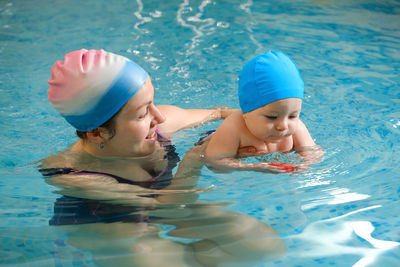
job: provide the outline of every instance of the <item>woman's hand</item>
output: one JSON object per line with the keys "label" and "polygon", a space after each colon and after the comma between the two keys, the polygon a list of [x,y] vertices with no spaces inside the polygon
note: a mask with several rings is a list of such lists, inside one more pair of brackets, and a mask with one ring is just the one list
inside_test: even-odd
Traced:
{"label": "woman's hand", "polygon": [[232,109],[229,107],[215,107],[211,108],[214,109],[219,113],[218,116],[220,119],[224,119],[226,118],[233,113],[239,110],[240,109]]}

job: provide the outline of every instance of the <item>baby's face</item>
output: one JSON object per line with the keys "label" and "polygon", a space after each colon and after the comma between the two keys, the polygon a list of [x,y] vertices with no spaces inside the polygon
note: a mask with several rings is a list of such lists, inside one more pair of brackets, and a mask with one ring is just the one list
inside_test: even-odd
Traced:
{"label": "baby's face", "polygon": [[293,135],[298,125],[300,112],[301,112],[302,100],[298,98],[288,98],[273,102],[243,115],[247,127],[252,134],[261,140],[269,142],[278,142],[284,138]]}

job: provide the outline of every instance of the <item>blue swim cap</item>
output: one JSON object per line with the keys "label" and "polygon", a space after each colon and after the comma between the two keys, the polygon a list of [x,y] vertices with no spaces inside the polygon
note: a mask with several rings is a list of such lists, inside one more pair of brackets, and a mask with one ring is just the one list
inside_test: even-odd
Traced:
{"label": "blue swim cap", "polygon": [[243,113],[249,112],[256,109],[278,100],[288,98],[298,98],[303,99],[304,89],[304,83],[294,62],[286,55],[279,51],[270,51],[259,55],[247,62],[239,74],[238,89],[239,102]]}
{"label": "blue swim cap", "polygon": [[50,87],[48,91],[48,98],[52,106],[74,127],[80,131],[89,131],[98,127],[115,115],[130,98],[134,96],[139,89],[143,86],[148,76],[147,72],[134,62],[122,56],[101,50],[90,50],[83,49],[71,52],[65,55],[64,61],[57,61],[53,66],[51,74]]}

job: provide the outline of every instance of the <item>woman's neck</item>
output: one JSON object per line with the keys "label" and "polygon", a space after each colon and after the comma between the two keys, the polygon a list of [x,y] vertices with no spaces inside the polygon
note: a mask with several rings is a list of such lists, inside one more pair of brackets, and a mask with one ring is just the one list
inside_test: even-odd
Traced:
{"label": "woman's neck", "polygon": [[93,156],[98,157],[108,157],[108,155],[96,144],[87,140],[80,139],[70,147],[71,152],[72,151],[81,152],[85,152]]}
{"label": "woman's neck", "polygon": [[[158,149],[148,156],[142,157],[121,157],[111,156],[101,152],[99,147],[96,144],[80,139],[68,149],[72,152],[81,153],[79,159],[73,163],[74,168],[78,169],[109,173],[115,175],[136,181],[147,181],[151,175],[149,173],[150,169],[153,172],[158,173],[167,167],[168,162],[165,158],[165,149]],[[134,177],[130,177],[133,175],[134,173]]]}
{"label": "woman's neck", "polygon": [[148,155],[144,156],[140,156],[134,157],[136,156],[125,157],[120,155],[116,155],[108,152],[106,148],[101,148],[98,144],[91,142],[87,140],[79,139],[76,143],[72,144],[69,150],[76,152],[83,152],[88,154],[94,157],[106,159],[117,159],[121,160],[125,159],[130,160],[136,160],[139,162],[147,162],[149,161],[154,163],[156,161],[163,158],[166,152],[161,146],[152,153]]}

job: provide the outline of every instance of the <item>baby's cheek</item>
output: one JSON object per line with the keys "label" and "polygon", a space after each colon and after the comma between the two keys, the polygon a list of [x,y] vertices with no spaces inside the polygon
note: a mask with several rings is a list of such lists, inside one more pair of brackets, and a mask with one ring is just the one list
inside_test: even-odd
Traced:
{"label": "baby's cheek", "polygon": [[290,134],[294,134],[298,128],[299,127],[299,123],[298,122],[294,122],[290,124],[289,125],[289,132]]}
{"label": "baby's cheek", "polygon": [[294,129],[297,129],[298,128],[300,124],[300,120],[298,118],[294,120]]}

